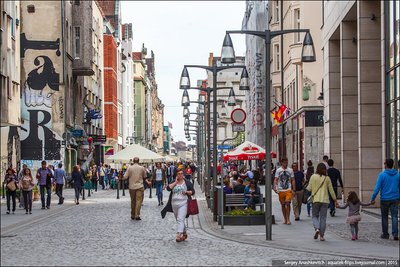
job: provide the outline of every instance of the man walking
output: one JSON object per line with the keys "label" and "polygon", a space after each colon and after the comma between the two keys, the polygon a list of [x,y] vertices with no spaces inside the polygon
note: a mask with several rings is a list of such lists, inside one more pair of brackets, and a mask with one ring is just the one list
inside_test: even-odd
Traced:
{"label": "man walking", "polygon": [[274,192],[278,193],[284,219],[284,224],[291,225],[290,218],[290,205],[292,198],[295,193],[296,188],[293,170],[290,168],[288,168],[288,159],[284,157],[281,161],[282,167],[278,168],[275,174],[274,185]]}
{"label": "man walking", "polygon": [[168,185],[169,184],[171,183],[175,180],[176,176],[176,168],[174,164],[172,163],[168,163],[167,170]]}
{"label": "man walking", "polygon": [[[46,209],[44,208],[50,209],[51,197],[51,190],[52,180],[54,176],[53,175],[52,171],[47,167],[47,163],[43,160],[41,163],[42,167],[38,169],[36,177],[40,186],[40,191],[42,208],[40,209]],[[45,190],[46,188],[47,195],[46,204],[45,201]]]}
{"label": "man walking", "polygon": [[330,214],[333,218],[335,215],[335,203],[333,199],[337,199],[338,191],[338,182],[339,182],[343,193],[343,183],[341,178],[341,174],[339,170],[335,168],[334,167],[334,161],[331,159],[330,158],[327,162],[329,168],[327,168],[327,173],[331,181],[335,194],[335,196],[329,196],[330,203],[329,208],[330,206]]}
{"label": "man walking", "polygon": [[141,220],[140,215],[140,211],[143,200],[144,192],[144,188],[143,184],[146,179],[147,184],[151,184],[146,178],[147,176],[145,168],[139,165],[139,158],[135,157],[133,160],[133,165],[129,166],[122,178],[124,180],[128,180],[129,190],[130,195],[131,199],[131,220]]}
{"label": "man walking", "polygon": [[99,173],[100,179],[100,185],[102,186],[102,190],[106,189],[105,188],[105,180],[104,182],[106,174],[106,169],[103,164],[104,163],[100,163]]}
{"label": "man walking", "polygon": [[375,199],[379,191],[380,193],[381,216],[382,230],[381,238],[385,239],[389,239],[388,226],[388,215],[390,210],[392,222],[392,234],[394,240],[399,240],[398,231],[398,212],[399,208],[400,188],[399,190],[400,184],[399,172],[393,169],[394,163],[394,159],[386,159],[384,164],[385,170],[380,173],[377,180],[374,191],[371,198],[371,204],[375,204]]}
{"label": "man walking", "polygon": [[295,184],[296,184],[295,188],[296,188],[294,197],[293,198],[293,209],[295,217],[295,220],[298,221],[300,220],[301,208],[303,196],[303,186],[305,182],[305,180],[304,173],[298,169],[298,163],[294,163],[293,162],[292,167],[294,174]]}
{"label": "man walking", "polygon": [[56,194],[59,198],[59,202],[58,203],[59,205],[63,204],[64,200],[64,198],[62,194],[64,183],[64,182],[66,179],[66,174],[64,169],[62,169],[62,163],[59,163],[58,165],[58,169],[56,169],[54,174],[56,182],[56,187],[55,192],[56,190]]}

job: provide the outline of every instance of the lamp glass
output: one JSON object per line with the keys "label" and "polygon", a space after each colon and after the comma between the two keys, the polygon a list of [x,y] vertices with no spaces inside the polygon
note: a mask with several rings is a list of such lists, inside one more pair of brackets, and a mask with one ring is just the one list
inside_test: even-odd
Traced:
{"label": "lamp glass", "polygon": [[189,117],[189,113],[190,113],[189,109],[186,107],[184,107],[183,112],[183,116],[185,117]]}
{"label": "lamp glass", "polygon": [[221,63],[226,64],[230,64],[235,63],[236,59],[235,56],[235,52],[233,46],[233,44],[231,38],[229,34],[226,34],[224,40],[221,52]]}
{"label": "lamp glass", "polygon": [[302,55],[302,62],[314,62],[316,61],[315,52],[313,41],[310,33],[308,31],[305,35],[303,42]]}
{"label": "lamp glass", "polygon": [[250,90],[249,83],[249,78],[248,73],[246,68],[243,68],[242,72],[239,86],[239,90]]}
{"label": "lamp glass", "polygon": [[235,106],[236,104],[235,94],[233,88],[231,88],[229,93],[228,102],[228,106]]}
{"label": "lamp glass", "polygon": [[181,106],[190,106],[190,102],[189,95],[187,89],[185,89],[182,96]]}
{"label": "lamp glass", "polygon": [[184,67],[184,68],[181,75],[180,82],[180,89],[189,89],[190,87],[190,80],[188,72],[186,67]]}

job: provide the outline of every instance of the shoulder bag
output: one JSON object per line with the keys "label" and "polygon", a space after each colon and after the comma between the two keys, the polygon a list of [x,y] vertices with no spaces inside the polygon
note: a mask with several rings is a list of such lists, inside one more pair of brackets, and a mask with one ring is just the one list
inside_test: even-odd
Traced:
{"label": "shoulder bag", "polygon": [[197,199],[193,198],[189,198],[188,200],[187,207],[187,214],[190,215],[195,215],[199,214],[199,210],[198,206]]}
{"label": "shoulder bag", "polygon": [[13,180],[7,184],[7,189],[10,191],[15,191],[17,187],[16,188],[16,184],[14,180]]}
{"label": "shoulder bag", "polygon": [[307,203],[313,203],[313,198],[322,186],[323,185],[325,181],[327,176],[326,175],[323,181],[315,192],[307,198]]}

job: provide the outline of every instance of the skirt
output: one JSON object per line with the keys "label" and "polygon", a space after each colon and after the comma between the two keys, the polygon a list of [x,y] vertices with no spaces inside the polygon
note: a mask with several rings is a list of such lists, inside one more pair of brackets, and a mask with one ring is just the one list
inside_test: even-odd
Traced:
{"label": "skirt", "polygon": [[349,224],[354,224],[360,221],[361,221],[361,215],[354,215],[352,216],[348,216],[346,220],[346,223]]}

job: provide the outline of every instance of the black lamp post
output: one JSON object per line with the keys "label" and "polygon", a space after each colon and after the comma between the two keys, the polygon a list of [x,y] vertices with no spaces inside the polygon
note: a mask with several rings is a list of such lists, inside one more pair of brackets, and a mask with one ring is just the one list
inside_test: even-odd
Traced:
{"label": "black lamp post", "polygon": [[[213,191],[215,191],[215,187],[217,182],[217,166],[218,162],[217,141],[217,121],[216,117],[217,113],[217,89],[218,91],[217,82],[217,76],[218,72],[223,70],[236,68],[240,68],[245,69],[245,66],[236,65],[230,66],[220,66],[212,65],[214,66],[196,65],[185,65],[181,75],[180,86],[181,89],[186,89],[190,88],[190,80],[187,68],[200,68],[212,72],[213,78],[213,85],[211,89],[213,93],[213,152]],[[217,215],[214,211],[214,221],[218,220],[217,219]],[[211,112],[210,105],[208,105],[208,111]],[[226,63],[225,61],[221,63]],[[210,103],[210,101],[207,102]]]}
{"label": "black lamp post", "polygon": [[245,30],[241,31],[226,31],[226,35],[224,41],[221,53],[221,62],[231,64],[235,62],[235,55],[232,41],[229,34],[248,34],[257,36],[263,38],[265,42],[265,69],[266,73],[265,86],[265,132],[265,148],[266,156],[265,173],[266,179],[265,190],[266,214],[265,212],[266,220],[266,240],[272,240],[272,198],[271,177],[270,173],[271,167],[271,132],[270,105],[271,92],[270,89],[270,47],[272,38],[289,33],[294,33],[305,32],[306,34],[303,42],[302,57],[302,62],[315,62],[315,51],[312,38],[309,29],[288,29],[290,30],[269,31],[271,30],[259,31],[249,31]]}

